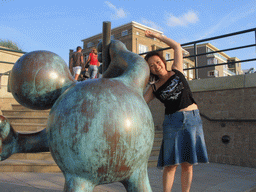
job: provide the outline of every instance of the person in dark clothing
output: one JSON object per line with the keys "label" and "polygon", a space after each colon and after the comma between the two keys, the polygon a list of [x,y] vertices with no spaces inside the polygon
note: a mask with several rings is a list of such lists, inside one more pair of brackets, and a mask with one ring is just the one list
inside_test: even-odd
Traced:
{"label": "person in dark clothing", "polygon": [[77,48],[77,51],[71,56],[71,60],[70,64],[71,64],[69,67],[71,72],[72,70],[73,68],[73,76],[75,80],[78,80],[78,78],[82,70],[84,70],[84,63],[83,58],[82,49],[79,45]]}
{"label": "person in dark clothing", "polygon": [[183,74],[183,54],[180,44],[171,39],[161,35],[161,34],[150,31],[146,31],[145,35],[152,38],[156,38],[170,46],[174,51],[174,59],[171,71],[167,71],[165,59],[157,52],[151,52],[146,55],[145,59],[148,63],[150,69],[151,77],[150,85],[144,95],[144,100],[148,103],[155,98],[159,99],[165,106],[165,118],[163,124],[163,139],[158,160],[157,167],[163,169],[163,186],[164,192],[170,192],[172,188],[177,165],[181,165],[182,172],[181,177],[182,192],[189,192],[191,186],[193,173],[193,165],[199,163],[208,163],[208,158],[203,133],[202,122],[198,108],[185,77]]}

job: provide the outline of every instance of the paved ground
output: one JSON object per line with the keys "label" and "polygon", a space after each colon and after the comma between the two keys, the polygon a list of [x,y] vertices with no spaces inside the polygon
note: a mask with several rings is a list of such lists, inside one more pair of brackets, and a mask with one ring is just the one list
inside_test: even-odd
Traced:
{"label": "paved ground", "polygon": [[[191,192],[256,192],[256,169],[252,168],[241,167],[221,164],[209,163],[211,164],[202,164],[194,166],[194,176],[192,185]],[[6,172],[2,172],[0,175],[0,192],[59,192],[63,191],[64,179],[62,173],[38,173]],[[153,192],[162,192],[162,171],[156,168],[149,168],[148,171],[151,185]],[[93,192],[125,192],[125,188],[119,183],[112,183],[112,184],[97,186]],[[177,171],[172,192],[181,192],[181,185],[180,181],[181,171],[180,166]]]}

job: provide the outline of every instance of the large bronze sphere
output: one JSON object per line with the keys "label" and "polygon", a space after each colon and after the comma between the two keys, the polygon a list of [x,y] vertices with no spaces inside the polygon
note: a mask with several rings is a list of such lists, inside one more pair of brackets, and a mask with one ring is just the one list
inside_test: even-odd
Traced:
{"label": "large bronze sphere", "polygon": [[26,54],[21,57],[15,64],[12,70],[10,77],[10,89],[15,99],[21,104],[29,108],[34,109],[50,109],[59,96],[72,84],[75,83],[64,60],[56,54],[48,51],[35,51]]}

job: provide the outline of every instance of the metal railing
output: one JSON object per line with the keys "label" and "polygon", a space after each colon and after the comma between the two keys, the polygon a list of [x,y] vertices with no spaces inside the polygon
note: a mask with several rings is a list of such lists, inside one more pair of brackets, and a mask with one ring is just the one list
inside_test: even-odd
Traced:
{"label": "metal railing", "polygon": [[[205,55],[217,53],[221,52],[225,52],[235,50],[247,48],[252,47],[256,47],[256,29],[256,28],[255,28],[250,29],[237,32],[227,34],[213,37],[195,41],[190,42],[182,44],[180,45],[183,47],[191,45],[194,47],[194,54],[192,55],[186,56],[182,58],[194,58],[195,67],[183,69],[186,70],[191,70],[195,69],[195,79],[198,79],[198,69],[203,68],[211,67],[216,66],[232,64],[248,62],[256,60],[256,58],[253,58],[236,61],[224,62],[222,63],[209,65],[199,66],[198,65],[197,57]],[[247,45],[236,47],[225,49],[209,52],[208,52],[197,54],[197,44],[210,41],[233,36],[243,34],[248,33],[250,32],[254,32],[255,38],[255,43]],[[167,50],[172,48],[170,47],[159,49],[154,51],[162,51]],[[150,52],[147,52],[139,54],[140,55],[144,55],[153,51],[149,51]],[[165,60],[167,61],[171,61],[174,59],[168,59],[170,60]]]}
{"label": "metal railing", "polygon": [[231,119],[223,118],[224,119],[211,118],[200,112],[201,117],[202,117],[208,120],[208,121],[217,122],[256,122],[256,119],[239,119],[237,118],[235,119],[231,118],[233,119],[229,118]]}

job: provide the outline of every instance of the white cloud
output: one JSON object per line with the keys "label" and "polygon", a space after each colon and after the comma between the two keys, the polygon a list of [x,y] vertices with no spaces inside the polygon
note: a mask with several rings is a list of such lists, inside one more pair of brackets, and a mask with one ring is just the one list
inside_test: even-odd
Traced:
{"label": "white cloud", "polygon": [[167,23],[167,25],[171,27],[178,26],[186,26],[191,23],[195,23],[200,20],[199,19],[197,15],[194,11],[188,11],[188,12],[182,15],[177,17],[171,14],[168,14],[166,19]]}
{"label": "white cloud", "polygon": [[148,19],[143,18],[142,20],[142,24],[143,22],[146,26],[147,25],[152,28],[158,30],[163,31],[163,28],[156,24],[155,22],[147,20]]}
{"label": "white cloud", "polygon": [[112,17],[116,19],[123,18],[127,17],[127,12],[125,12],[123,8],[118,8],[114,5],[111,3],[107,1],[104,2],[108,5],[108,7],[113,10],[114,10],[115,13],[113,15],[112,13]]}
{"label": "white cloud", "polygon": [[[218,31],[222,30],[225,28],[227,28],[233,25],[239,21],[243,19],[245,19],[256,12],[256,6],[254,1],[252,1],[242,6],[239,6],[235,9],[234,9],[226,15],[220,19],[217,23],[213,24],[205,33],[204,31],[204,35],[201,36],[200,39],[211,35],[217,32]],[[244,29],[244,26],[242,26],[240,27]]]}

